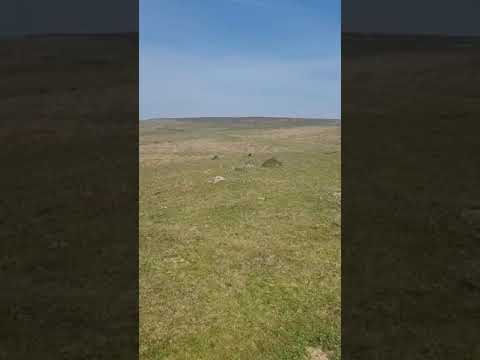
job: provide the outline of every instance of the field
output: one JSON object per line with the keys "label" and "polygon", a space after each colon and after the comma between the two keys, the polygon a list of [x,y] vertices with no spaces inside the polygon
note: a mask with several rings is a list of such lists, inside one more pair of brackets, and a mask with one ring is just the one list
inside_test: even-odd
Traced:
{"label": "field", "polygon": [[[140,127],[140,217],[139,264],[140,270],[140,359],[249,359],[340,359],[340,351],[340,125],[334,121],[247,118],[243,119],[187,119],[142,121]],[[262,167],[263,161],[273,157],[282,163],[280,167]],[[214,184],[211,179],[219,175],[225,179]]]}

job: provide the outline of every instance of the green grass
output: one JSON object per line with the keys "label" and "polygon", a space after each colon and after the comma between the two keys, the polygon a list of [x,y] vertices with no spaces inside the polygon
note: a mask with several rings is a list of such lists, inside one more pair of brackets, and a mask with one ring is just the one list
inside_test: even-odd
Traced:
{"label": "green grass", "polygon": [[[272,120],[262,120],[264,125],[202,121],[197,123],[183,121],[147,122],[141,124],[140,202],[140,356],[146,359],[304,359],[307,346],[314,346],[331,353],[330,359],[339,359],[340,347],[340,229],[339,225],[340,157],[339,127],[330,124],[314,123],[281,124],[279,129]],[[234,171],[248,159],[246,149],[251,149],[257,167]],[[261,163],[273,155],[284,164],[278,168],[261,168]],[[218,174],[227,180],[213,185],[207,181]],[[210,160],[214,154],[219,154],[220,160]]]}

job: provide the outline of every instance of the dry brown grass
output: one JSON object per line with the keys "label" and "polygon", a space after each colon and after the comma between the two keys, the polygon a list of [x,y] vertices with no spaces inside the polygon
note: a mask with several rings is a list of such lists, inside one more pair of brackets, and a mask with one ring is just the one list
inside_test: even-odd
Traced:
{"label": "dry brown grass", "polygon": [[[260,132],[240,132],[235,135],[235,141],[227,141],[218,136],[172,141],[172,137],[150,135],[143,137],[140,146],[140,162],[159,165],[165,162],[176,162],[201,160],[214,154],[251,154],[262,155],[271,154],[292,149],[292,142],[302,145],[320,143],[324,145],[339,145],[339,127],[313,126],[304,126],[306,127],[273,129]],[[165,125],[173,125],[172,120],[167,120]],[[175,128],[185,128],[186,124],[181,124]]]}

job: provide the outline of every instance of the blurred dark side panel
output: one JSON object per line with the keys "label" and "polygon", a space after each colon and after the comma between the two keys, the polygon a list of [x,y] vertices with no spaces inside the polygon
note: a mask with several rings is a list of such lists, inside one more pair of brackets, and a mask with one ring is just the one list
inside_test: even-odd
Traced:
{"label": "blurred dark side panel", "polygon": [[0,104],[1,142],[0,161],[2,165],[0,211],[0,359],[134,359],[138,357],[138,33],[94,34],[94,29],[87,34],[70,34],[64,28],[52,29],[52,34],[6,34],[0,41]]}
{"label": "blurred dark side panel", "polygon": [[[479,333],[480,323],[480,188],[478,184],[480,177],[478,123],[480,111],[480,37],[470,36],[409,35],[387,34],[380,25],[376,34],[374,22],[369,24],[369,32],[344,32],[342,38],[342,352],[342,359],[480,359]],[[343,2],[343,11],[347,11],[352,2]]]}

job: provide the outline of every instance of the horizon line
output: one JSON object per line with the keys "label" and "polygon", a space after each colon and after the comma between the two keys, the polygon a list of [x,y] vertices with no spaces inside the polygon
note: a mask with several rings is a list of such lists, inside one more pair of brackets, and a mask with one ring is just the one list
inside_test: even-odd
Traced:
{"label": "horizon line", "polygon": [[287,119],[291,120],[300,119],[313,120],[336,121],[341,121],[341,117],[336,118],[318,117],[307,117],[297,116],[299,117],[291,116],[181,116],[177,117],[155,117],[149,118],[139,119],[139,121],[167,120],[192,119]]}

